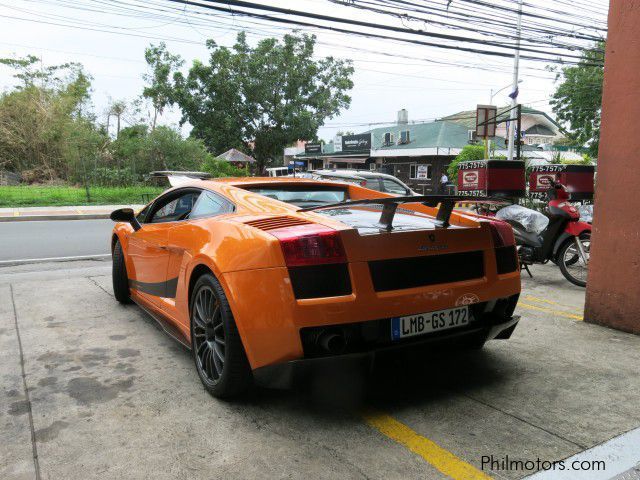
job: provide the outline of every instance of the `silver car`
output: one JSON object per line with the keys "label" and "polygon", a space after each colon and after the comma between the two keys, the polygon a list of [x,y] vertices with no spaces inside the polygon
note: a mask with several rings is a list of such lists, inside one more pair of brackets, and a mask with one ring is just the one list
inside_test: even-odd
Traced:
{"label": "silver car", "polygon": [[391,175],[365,170],[352,170],[348,169],[336,170],[315,170],[306,173],[311,178],[326,180],[332,180],[357,184],[363,187],[378,191],[400,196],[418,195],[411,188],[395,177]]}

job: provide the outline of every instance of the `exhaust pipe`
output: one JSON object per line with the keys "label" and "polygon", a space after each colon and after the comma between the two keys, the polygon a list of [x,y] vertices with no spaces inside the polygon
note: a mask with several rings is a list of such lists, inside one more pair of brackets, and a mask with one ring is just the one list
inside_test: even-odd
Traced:
{"label": "exhaust pipe", "polygon": [[333,331],[327,331],[325,330],[320,333],[317,338],[316,343],[319,346],[325,351],[332,354],[339,354],[343,353],[346,347],[346,339],[343,332]]}

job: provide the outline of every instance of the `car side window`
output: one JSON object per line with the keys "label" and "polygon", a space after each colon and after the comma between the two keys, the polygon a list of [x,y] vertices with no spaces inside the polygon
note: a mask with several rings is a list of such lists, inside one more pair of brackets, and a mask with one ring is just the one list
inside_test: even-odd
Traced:
{"label": "car side window", "polygon": [[186,219],[191,212],[201,192],[197,191],[189,191],[177,197],[170,197],[164,201],[160,200],[160,207],[155,210],[152,216],[146,223],[160,223],[177,221]]}
{"label": "car side window", "polygon": [[392,194],[405,195],[407,194],[407,190],[404,186],[399,183],[389,179],[382,179],[383,186],[385,191]]}
{"label": "car side window", "polygon": [[189,218],[193,219],[213,216],[229,212],[233,210],[233,206],[227,201],[212,192],[204,191],[201,195],[190,213]]}
{"label": "car side window", "polygon": [[382,188],[381,188],[379,179],[375,178],[371,179],[367,179],[364,186],[366,188],[377,191],[382,191]]}

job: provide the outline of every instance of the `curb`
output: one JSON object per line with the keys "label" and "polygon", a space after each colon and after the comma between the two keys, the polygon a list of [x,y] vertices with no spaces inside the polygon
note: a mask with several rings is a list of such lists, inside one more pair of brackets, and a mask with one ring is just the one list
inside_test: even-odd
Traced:
{"label": "curb", "polygon": [[35,215],[13,216],[0,216],[0,222],[9,222],[32,221],[44,221],[67,220],[82,220],[105,219],[110,219],[110,213],[101,213],[99,214],[79,214]]}
{"label": "curb", "polygon": [[77,256],[61,257],[36,258],[28,259],[6,260],[0,261],[0,268],[5,267],[24,265],[43,263],[60,262],[69,262],[85,260],[100,261],[107,261],[111,256],[110,252],[106,254],[82,255]]}

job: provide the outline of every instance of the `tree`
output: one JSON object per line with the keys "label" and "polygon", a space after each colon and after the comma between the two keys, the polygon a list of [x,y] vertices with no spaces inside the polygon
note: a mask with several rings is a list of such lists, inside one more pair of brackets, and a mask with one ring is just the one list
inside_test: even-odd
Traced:
{"label": "tree", "polygon": [[568,126],[567,137],[580,146],[587,145],[591,155],[597,156],[599,142],[602,95],[602,87],[604,72],[604,42],[599,42],[592,48],[584,51],[581,59],[576,66],[566,67],[556,72],[556,81],[562,79],[551,99],[550,104],[559,121]]}
{"label": "tree", "polygon": [[166,51],[166,45],[163,41],[159,46],[151,46],[145,50],[145,59],[151,70],[151,73],[143,75],[143,79],[149,84],[143,89],[143,96],[151,101],[153,108],[153,113],[151,129],[155,131],[158,116],[162,114],[165,107],[169,104],[172,93],[172,86],[170,78],[171,73],[181,67],[184,62],[179,55],[173,55]]}
{"label": "tree", "polygon": [[116,138],[118,138],[120,134],[121,126],[121,118],[127,110],[127,103],[123,100],[119,100],[112,103],[109,110],[108,115],[116,117]]}
{"label": "tree", "polygon": [[485,157],[484,145],[466,145],[449,165],[447,170],[450,182],[457,183],[458,165],[461,162],[466,161],[483,160]]}
{"label": "tree", "polygon": [[184,139],[177,130],[164,126],[158,126],[155,130],[149,131],[146,125],[135,125],[130,127],[123,128],[118,138],[110,144],[111,161],[104,163],[112,169],[128,168],[134,177],[138,179],[143,175],[155,170],[197,170],[200,166],[210,155],[206,150],[201,140],[190,138]]}
{"label": "tree", "polygon": [[[285,146],[299,139],[308,140],[315,138],[319,127],[350,104],[351,98],[345,93],[353,87],[351,79],[353,68],[350,62],[327,57],[319,60],[314,58],[315,36],[297,33],[285,35],[281,41],[274,38],[263,39],[254,47],[248,46],[245,33],[239,33],[235,44],[231,49],[217,45],[212,39],[206,42],[210,52],[208,63],[195,60],[186,76],[178,71],[174,72],[172,86],[167,96],[168,102],[177,104],[182,110],[182,123],[189,122],[193,127],[191,135],[201,139],[212,152],[221,152],[233,147],[251,154],[256,158],[258,171],[281,155]],[[152,47],[154,59],[172,58],[175,67],[180,58],[168,54],[164,46]],[[160,84],[152,83],[151,88],[160,88]],[[164,66],[171,62],[161,61]]]}
{"label": "tree", "polygon": [[67,64],[42,67],[37,57],[28,56],[20,59],[0,59],[0,63],[15,70],[14,76],[21,82],[13,90],[0,94],[0,168],[23,173],[23,177],[29,181],[53,180],[57,178],[79,180],[85,178],[84,171],[94,167],[97,159],[96,153],[106,144],[106,138],[95,126],[93,117],[87,112],[91,83],[89,78],[78,64]]}

